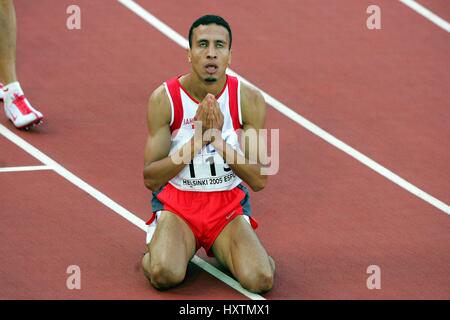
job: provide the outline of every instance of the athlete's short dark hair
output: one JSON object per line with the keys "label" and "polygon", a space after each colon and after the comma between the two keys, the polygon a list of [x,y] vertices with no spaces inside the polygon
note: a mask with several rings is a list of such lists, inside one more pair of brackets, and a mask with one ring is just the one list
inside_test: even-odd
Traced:
{"label": "athlete's short dark hair", "polygon": [[192,45],[192,38],[193,30],[199,26],[202,25],[216,24],[220,26],[222,26],[228,30],[230,42],[229,44],[229,48],[231,49],[232,39],[232,32],[230,27],[227,21],[221,17],[216,15],[204,15],[196,20],[192,25],[190,28],[189,33],[189,46],[191,49]]}

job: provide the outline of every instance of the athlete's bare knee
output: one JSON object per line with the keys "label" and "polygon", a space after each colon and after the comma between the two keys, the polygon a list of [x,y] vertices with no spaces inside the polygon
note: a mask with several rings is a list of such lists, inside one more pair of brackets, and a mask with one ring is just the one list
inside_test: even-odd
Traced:
{"label": "athlete's bare knee", "polygon": [[274,272],[275,274],[275,268],[276,270],[275,263],[274,259],[270,256],[269,255],[269,259],[273,274]]}
{"label": "athlete's bare knee", "polygon": [[141,263],[142,268],[144,273],[146,277],[150,280],[150,256],[148,251],[142,258]]}
{"label": "athlete's bare knee", "polygon": [[270,270],[265,270],[259,269],[261,270],[250,270],[244,274],[242,276],[240,280],[241,285],[248,290],[255,293],[264,293],[269,291],[272,289],[274,281],[274,273]]}
{"label": "athlete's bare knee", "polygon": [[165,266],[161,264],[153,264],[150,268],[149,273],[151,284],[156,288],[160,290],[165,290],[175,286],[179,284],[183,281],[185,276],[185,272],[177,271],[172,268]]}

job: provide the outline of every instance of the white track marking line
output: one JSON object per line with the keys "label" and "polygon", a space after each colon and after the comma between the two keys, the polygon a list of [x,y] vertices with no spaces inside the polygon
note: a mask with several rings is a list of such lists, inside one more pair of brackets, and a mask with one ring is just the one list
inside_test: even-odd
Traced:
{"label": "white track marking line", "polygon": [[180,46],[188,50],[189,44],[188,40],[166,24],[157,18],[145,9],[138,4],[131,0],[117,0],[117,1],[147,22],[152,26],[169,38],[175,42]]}
{"label": "white track marking line", "polygon": [[250,292],[245,289],[233,278],[224,273],[209,263],[202,259],[197,256],[194,256],[191,261],[192,262],[221,281],[225,283],[242,294],[246,296],[252,300],[267,300],[260,295]]}
{"label": "white track marking line", "polygon": [[[237,76],[244,82],[253,87],[261,91],[267,103],[283,114],[309,131],[360,162],[384,177],[426,202],[444,212],[450,215],[450,208],[448,205],[420,189],[391,171],[335,137],[300,115],[282,103],[248,81],[233,71],[229,69],[228,73],[232,75]],[[185,49],[189,47],[188,40],[184,39],[180,34],[158,19],[132,0],[116,0],[120,3],[153,26],[155,28]]]}
{"label": "white track marking line", "polygon": [[450,33],[450,23],[445,20],[434,13],[425,7],[415,1],[411,0],[398,0],[402,3],[418,13],[438,26],[444,30]]}
{"label": "white track marking line", "polygon": [[145,222],[109,198],[105,195],[88,184],[63,167],[55,161],[33,146],[2,125],[0,123],[0,134],[12,142],[32,156],[44,164],[51,167],[54,171],[105,205],[129,221],[143,230],[146,231],[146,226]]}
{"label": "white track marking line", "polygon": [[42,165],[38,166],[29,166],[11,167],[4,167],[0,168],[0,173],[5,172],[17,172],[30,171],[49,170],[53,170],[53,168],[49,166],[45,165]]}
{"label": "white track marking line", "polygon": [[[52,159],[5,127],[0,124],[0,134],[13,143],[44,164],[46,168],[53,170],[61,176],[69,181],[76,186],[84,191],[115,212],[136,226],[146,232],[147,230],[146,222],[141,219],[108,197],[104,194],[87,183],[69,171]],[[266,300],[262,296],[250,292],[243,288],[238,282],[204,260],[197,256],[195,256],[191,261],[198,266],[247,297],[253,300]]]}

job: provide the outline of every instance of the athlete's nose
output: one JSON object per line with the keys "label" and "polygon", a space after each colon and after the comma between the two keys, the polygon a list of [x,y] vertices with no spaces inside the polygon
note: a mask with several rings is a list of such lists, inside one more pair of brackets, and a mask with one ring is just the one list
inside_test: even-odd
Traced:
{"label": "athlete's nose", "polygon": [[210,46],[208,49],[207,56],[208,59],[213,59],[217,58],[216,52],[214,46]]}

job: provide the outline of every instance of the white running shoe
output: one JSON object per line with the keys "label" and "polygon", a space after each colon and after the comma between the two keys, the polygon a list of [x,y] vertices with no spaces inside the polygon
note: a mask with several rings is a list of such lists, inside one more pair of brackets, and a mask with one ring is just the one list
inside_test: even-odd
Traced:
{"label": "white running shoe", "polygon": [[15,82],[3,87],[4,110],[7,117],[14,125],[17,129],[27,129],[34,125],[41,124],[43,117],[42,113],[41,113],[32,107],[28,100],[24,95],[23,91],[20,86],[19,82]]}

